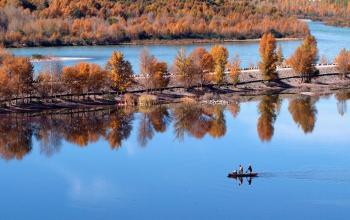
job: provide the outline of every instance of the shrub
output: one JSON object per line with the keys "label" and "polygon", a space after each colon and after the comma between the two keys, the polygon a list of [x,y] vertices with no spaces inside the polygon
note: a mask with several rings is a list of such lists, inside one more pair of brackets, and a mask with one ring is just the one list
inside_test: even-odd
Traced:
{"label": "shrub", "polygon": [[137,105],[137,97],[135,95],[131,94],[125,94],[123,98],[124,104],[127,106],[133,106]]}
{"label": "shrub", "polygon": [[158,102],[157,96],[154,95],[144,94],[140,96],[139,95],[138,102],[139,106],[149,106],[157,104]]}

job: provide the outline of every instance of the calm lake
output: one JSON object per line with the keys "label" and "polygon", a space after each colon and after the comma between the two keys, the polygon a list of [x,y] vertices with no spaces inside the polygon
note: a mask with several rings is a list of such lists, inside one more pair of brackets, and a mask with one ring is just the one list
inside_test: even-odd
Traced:
{"label": "calm lake", "polygon": [[[15,55],[30,56],[34,54],[39,54],[60,57],[64,65],[71,65],[78,62],[84,61],[96,63],[102,66],[104,66],[114,50],[123,51],[126,59],[130,61],[136,74],[139,73],[139,56],[142,49],[146,47],[149,51],[152,54],[160,60],[165,61],[171,66],[177,53],[180,48],[184,48],[188,54],[196,47],[203,46],[209,50],[213,44],[191,44],[189,45],[149,45],[145,46],[139,45],[95,46],[83,47],[58,47],[30,48],[10,49]],[[343,28],[327,26],[319,22],[308,22],[311,33],[315,36],[318,42],[319,55],[327,57],[329,61],[332,61],[342,48],[350,48],[350,28]],[[251,64],[255,64],[259,61],[258,42],[233,42],[223,44],[228,50],[231,57],[237,53],[240,57],[244,68]],[[285,58],[286,57],[290,56],[300,44],[300,41],[284,41],[279,43],[282,47]],[[35,67],[36,71],[40,71],[43,63],[35,63]]]}
{"label": "calm lake", "polygon": [[[249,101],[233,102],[227,105],[191,104],[180,104],[137,109],[98,109],[92,112],[63,111],[28,115],[0,115],[0,204],[1,210],[0,219],[234,219],[348,219],[350,204],[350,114],[346,111],[350,92],[342,91],[326,97],[314,97],[303,95],[280,95],[256,97]],[[48,54],[64,57],[86,57],[99,64],[104,64],[114,49],[122,50],[130,61],[136,65],[139,52],[142,46],[107,46],[100,47],[30,48],[11,50],[18,55],[30,55],[34,53]],[[350,45],[350,29],[330,27],[312,21],[309,26],[319,42],[320,53],[332,58],[337,54],[339,49]],[[246,64],[257,60],[257,43],[231,43],[226,45],[231,53],[238,52]],[[260,176],[251,180],[243,178],[243,183],[238,180],[227,178],[227,174],[242,164],[245,169],[250,162]],[[171,62],[180,46],[152,46],[148,49],[160,59]],[[290,54],[300,42],[282,42],[285,54]],[[185,46],[188,52],[194,45]],[[69,64],[76,61],[65,61]]]}
{"label": "calm lake", "polygon": [[[263,96],[248,102],[233,102],[228,105],[180,104],[140,109],[136,111],[129,109],[104,109],[93,112],[78,112],[66,111],[59,114],[13,115],[0,117],[0,155],[1,219],[170,219],[232,219],[233,215],[237,218],[250,219],[347,219],[350,206],[350,150],[349,146],[350,116],[345,112],[350,93],[344,91],[328,97],[319,98],[299,95],[279,96]],[[227,178],[227,174],[241,164],[246,166],[250,163],[261,176],[250,181],[244,179],[242,184],[237,180]]]}

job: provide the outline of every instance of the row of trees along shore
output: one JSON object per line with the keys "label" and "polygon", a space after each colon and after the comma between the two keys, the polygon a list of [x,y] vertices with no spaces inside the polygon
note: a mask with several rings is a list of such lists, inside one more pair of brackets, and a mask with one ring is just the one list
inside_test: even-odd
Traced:
{"label": "row of trees along shore", "polygon": [[[67,95],[73,98],[81,98],[93,94],[124,93],[132,90],[147,91],[158,89],[166,89],[170,83],[179,87],[188,88],[196,86],[200,87],[208,85],[220,86],[229,84],[236,85],[242,72],[240,65],[240,59],[238,55],[233,56],[232,60],[228,60],[229,54],[227,49],[220,45],[215,45],[208,51],[201,47],[196,48],[188,55],[180,48],[171,68],[164,62],[160,61],[145,49],[140,53],[140,75],[135,75],[129,61],[125,60],[121,52],[113,52],[104,69],[96,64],[83,62],[70,66],[63,67],[61,63],[52,60],[35,78],[32,64],[29,58],[13,56],[2,48],[0,52],[0,96],[2,101],[11,102],[21,98],[24,102],[28,101],[28,97],[51,98],[58,95]],[[317,42],[312,35],[307,36],[291,57],[284,60],[281,48],[277,47],[275,38],[271,33],[267,33],[261,38],[259,51],[261,59],[259,67],[262,79],[268,82],[279,80],[277,67],[284,63],[292,67],[297,75],[301,77],[301,82],[309,82],[316,71],[316,63],[318,59]],[[343,48],[335,59],[340,77],[344,79],[350,71],[350,52]]]}

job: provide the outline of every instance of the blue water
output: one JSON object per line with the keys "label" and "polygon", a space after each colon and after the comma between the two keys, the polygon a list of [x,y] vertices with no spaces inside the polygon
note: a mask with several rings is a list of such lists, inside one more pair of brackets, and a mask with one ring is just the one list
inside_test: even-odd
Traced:
{"label": "blue water", "polygon": [[[196,138],[186,130],[183,139],[176,138],[175,125],[178,120],[175,115],[175,107],[168,108],[168,117],[165,130],[158,132],[153,129],[146,145],[140,142],[140,127],[145,116],[153,111],[133,112],[130,121],[131,131],[123,140],[120,147],[113,149],[111,144],[105,139],[111,128],[102,132],[97,128],[90,128],[113,120],[108,118],[95,122],[91,119],[87,127],[72,122],[77,115],[68,118],[65,124],[53,123],[51,128],[47,123],[51,116],[41,122],[34,118],[29,120],[33,133],[29,138],[32,142],[32,149],[21,158],[6,157],[9,147],[4,140],[0,140],[1,154],[0,167],[1,219],[198,219],[230,219],[235,218],[252,219],[347,219],[350,206],[350,150],[349,146],[350,114],[339,115],[337,105],[338,101],[332,96],[319,99],[311,99],[316,109],[314,129],[306,133],[294,120],[288,109],[292,99],[282,99],[281,106],[274,124],[274,131],[270,141],[263,141],[259,138],[257,127],[260,114],[257,110],[260,100],[240,104],[240,112],[236,118],[223,106],[223,136],[215,138],[208,133],[202,138]],[[237,180],[227,178],[227,173],[236,168],[240,164],[246,165],[251,162],[255,170],[261,173],[261,177],[253,179],[250,186],[246,179],[241,186]],[[39,137],[44,131],[52,131],[52,136],[57,135],[57,139],[46,145],[44,139]],[[90,127],[86,143],[74,134],[81,134]],[[13,127],[22,121],[18,115],[13,121]],[[76,127],[70,132],[62,132],[69,125]],[[67,138],[72,132],[75,139]],[[152,124],[148,123],[148,128],[152,128]],[[8,134],[14,131],[8,129]],[[181,117],[189,116],[184,113]],[[196,121],[189,121],[190,125]],[[5,126],[2,121],[0,127]]]}
{"label": "blue water", "polygon": [[[28,48],[10,49],[15,55],[30,56],[33,54],[38,54],[68,58],[87,58],[84,61],[92,62],[104,66],[111,55],[113,51],[117,50],[123,52],[127,60],[131,62],[135,73],[139,73],[139,56],[142,49],[147,48],[151,54],[160,60],[165,61],[171,66],[177,53],[180,48],[184,48],[188,54],[196,47],[203,46],[209,50],[213,44],[209,43],[210,44],[168,45],[149,45],[145,46],[139,45],[96,46],[80,47],[55,47],[51,48],[47,47],[37,48]],[[311,33],[315,36],[318,42],[319,52],[320,57],[323,56],[327,57],[329,61],[332,61],[342,48],[350,49],[350,28],[343,28],[327,26],[319,22],[308,22]],[[258,42],[231,42],[229,43],[224,43],[228,50],[231,57],[237,54],[240,56],[243,68],[251,64],[255,64],[259,61],[258,46]],[[277,43],[281,45],[285,57],[289,57],[299,45],[301,41],[285,41]],[[79,60],[67,60],[62,62],[65,65],[71,65],[81,61]],[[43,65],[36,63],[35,66],[36,71],[40,71]]]}
{"label": "blue water", "polygon": [[[58,115],[49,115],[42,119],[23,115],[11,116],[8,122],[6,116],[0,115],[0,219],[228,219],[318,219],[347,219],[350,206],[350,139],[350,116],[345,107],[348,101],[338,102],[334,96],[307,99],[314,107],[316,111],[299,110],[301,118],[306,119],[306,133],[298,120],[294,120],[289,109],[294,97],[281,99],[280,109],[275,109],[276,121],[272,123],[273,131],[269,141],[262,140],[258,124],[261,114],[258,109],[261,100],[240,103],[240,112],[234,118],[227,107],[223,107],[219,128],[222,136],[207,132],[202,139],[185,129],[183,139],[177,137],[175,128],[179,126],[178,119],[187,116],[191,111],[175,116],[175,107],[168,108],[161,127],[156,129],[150,117],[152,110],[137,111],[113,120],[116,113],[106,114],[97,121],[94,115],[86,116],[82,114],[64,115],[62,121],[53,119]],[[18,55],[29,55],[36,53],[66,57],[86,57],[103,66],[113,50],[122,50],[128,60],[137,66],[139,50],[144,46],[101,46],[95,47],[29,48],[11,50]],[[330,27],[317,22],[310,22],[310,29],[318,40],[320,53],[332,58],[338,53],[339,49],[350,45],[350,29]],[[227,43],[230,54],[239,53],[245,66],[257,60],[257,43]],[[246,167],[250,163],[261,176],[253,179],[250,186],[245,178],[242,186],[237,180],[226,178],[228,173],[242,164]],[[149,51],[159,59],[171,62],[180,46],[149,45]],[[289,54],[298,46],[299,41],[281,42],[285,54]],[[205,125],[198,126],[191,116],[185,124],[200,131]],[[149,132],[141,142],[140,135],[144,128]],[[210,108],[207,118],[212,119],[214,110]],[[109,138],[113,129],[116,133],[115,139]],[[188,52],[196,45],[185,45]],[[116,139],[121,142],[119,147],[112,143]],[[70,65],[74,61],[67,61],[64,65]],[[124,121],[126,126],[119,126]]]}

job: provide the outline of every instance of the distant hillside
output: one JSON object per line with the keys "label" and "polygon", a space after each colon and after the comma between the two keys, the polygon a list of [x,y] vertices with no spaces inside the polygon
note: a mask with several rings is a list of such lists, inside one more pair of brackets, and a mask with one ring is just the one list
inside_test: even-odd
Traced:
{"label": "distant hillside", "polygon": [[289,16],[292,15],[298,16],[300,18],[309,18],[318,20],[322,20],[328,24],[340,26],[350,26],[350,4],[349,0],[278,0],[274,1],[269,1],[270,5],[271,3],[275,4],[282,13]]}
{"label": "distant hillside", "polygon": [[248,1],[242,0],[238,1],[228,0],[191,0],[187,1],[181,0],[158,0],[152,1],[142,0],[6,0],[0,0],[0,43],[8,47],[31,46],[83,45],[106,44],[115,44],[134,40],[153,39],[182,39],[189,38],[208,39],[213,38],[218,39],[245,39],[258,38],[265,32],[272,32],[277,37],[302,37],[308,33],[307,25],[300,21],[292,14],[284,15],[283,11],[289,8],[281,4],[276,6],[272,1]]}

